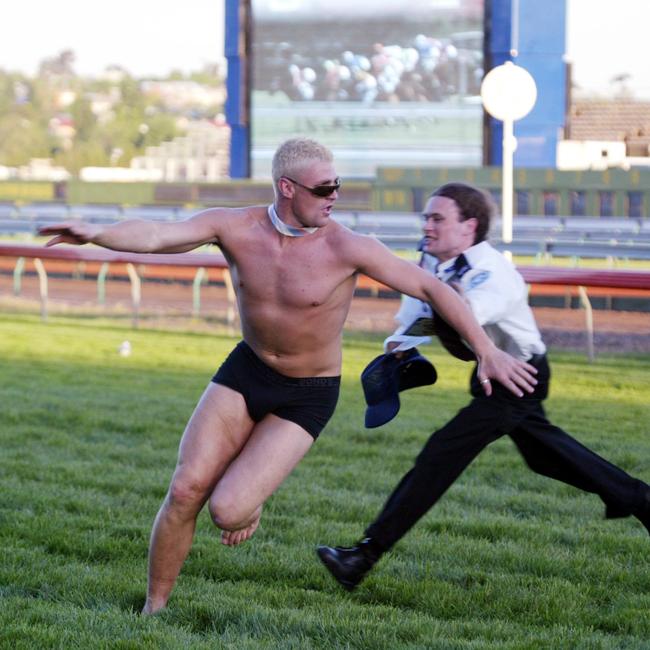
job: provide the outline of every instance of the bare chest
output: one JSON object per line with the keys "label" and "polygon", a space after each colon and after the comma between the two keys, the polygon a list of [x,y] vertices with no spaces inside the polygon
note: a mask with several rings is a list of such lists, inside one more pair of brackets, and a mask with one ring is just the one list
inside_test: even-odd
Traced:
{"label": "bare chest", "polygon": [[254,302],[263,301],[287,309],[320,307],[338,299],[346,286],[353,283],[352,271],[345,268],[334,249],[321,240],[312,242],[289,241],[276,246],[260,246],[256,244],[239,251],[232,256],[231,269],[234,284],[240,300],[246,302]]}

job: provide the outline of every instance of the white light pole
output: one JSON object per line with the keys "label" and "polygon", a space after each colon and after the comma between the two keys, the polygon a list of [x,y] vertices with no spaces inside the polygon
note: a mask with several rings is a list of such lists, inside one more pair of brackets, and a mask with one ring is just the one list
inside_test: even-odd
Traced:
{"label": "white light pole", "polygon": [[[536,101],[537,91],[535,81],[528,71],[509,61],[489,71],[481,84],[481,97],[485,110],[493,117],[503,122],[502,198],[502,239],[505,244],[510,244],[512,240],[513,194],[513,159],[516,143],[514,136],[514,121],[525,117],[532,109]],[[506,255],[511,258],[510,251],[505,251]]]}

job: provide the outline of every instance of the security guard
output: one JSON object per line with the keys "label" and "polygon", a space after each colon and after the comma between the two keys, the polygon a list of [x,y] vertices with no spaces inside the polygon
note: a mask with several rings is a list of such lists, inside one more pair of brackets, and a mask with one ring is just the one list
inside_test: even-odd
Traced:
{"label": "security guard", "polygon": [[[438,500],[476,456],[490,443],[506,434],[511,438],[532,470],[599,496],[604,501],[606,518],[636,516],[650,532],[650,486],[634,478],[585,447],[547,419],[542,403],[548,394],[550,375],[545,346],[528,303],[525,283],[512,264],[486,241],[492,213],[492,203],[481,190],[462,183],[449,183],[435,190],[425,207],[423,251],[437,260],[432,272],[455,288],[467,301],[475,316],[497,347],[535,366],[538,370],[536,391],[518,398],[496,382],[490,397],[486,396],[474,369],[470,383],[472,401],[444,426],[432,435],[418,456],[413,467],[400,481],[377,518],[365,531],[365,538],[354,547],[318,547],[317,554],[337,581],[348,590],[354,589],[381,556],[393,546]],[[428,335],[435,334],[452,354],[464,360],[473,360],[473,353],[450,327],[427,305],[411,298],[405,298],[396,318],[400,324],[395,333],[385,341],[385,349],[399,354],[428,340]]]}

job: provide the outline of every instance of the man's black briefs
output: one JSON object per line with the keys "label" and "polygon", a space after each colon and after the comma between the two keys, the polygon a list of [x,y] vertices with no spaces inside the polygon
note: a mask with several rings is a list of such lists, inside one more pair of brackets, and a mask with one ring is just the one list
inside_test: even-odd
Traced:
{"label": "man's black briefs", "polygon": [[254,421],[259,422],[269,413],[298,424],[316,439],[333,414],[338,398],[340,386],[340,376],[295,378],[284,376],[268,366],[255,354],[245,341],[241,341],[230,354],[212,378],[213,382],[226,386],[240,393],[244,398],[249,414]]}

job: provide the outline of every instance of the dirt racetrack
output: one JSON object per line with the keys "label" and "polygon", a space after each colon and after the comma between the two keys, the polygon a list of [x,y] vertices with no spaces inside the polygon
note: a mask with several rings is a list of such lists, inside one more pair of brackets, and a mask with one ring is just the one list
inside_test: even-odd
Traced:
{"label": "dirt racetrack", "polygon": [[[228,305],[225,287],[211,284],[201,287],[201,318],[192,318],[193,298],[191,284],[145,281],[142,285],[142,296],[139,314],[141,324],[153,327],[189,327],[207,331],[226,324]],[[48,281],[48,313],[53,314],[92,314],[129,318],[132,312],[130,286],[129,282],[109,279],[106,284],[105,306],[98,305],[97,281],[49,276]],[[650,353],[650,312],[593,310],[596,352]],[[559,347],[580,350],[586,349],[585,312],[579,309],[534,308],[535,315],[549,347]],[[393,316],[400,304],[397,298],[355,297],[345,327],[350,330],[389,333],[394,329]],[[38,278],[34,275],[23,275],[20,296],[14,296],[12,275],[0,272],[0,312],[38,312],[40,307]]]}

